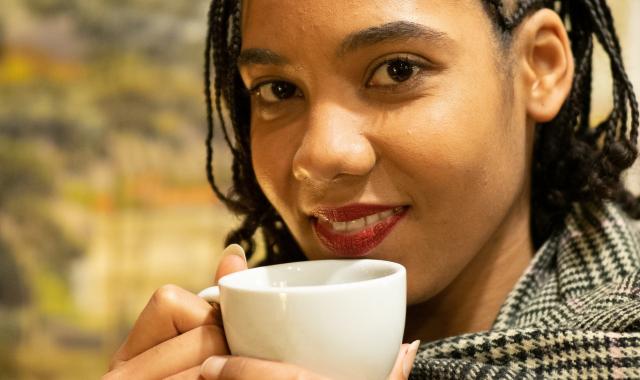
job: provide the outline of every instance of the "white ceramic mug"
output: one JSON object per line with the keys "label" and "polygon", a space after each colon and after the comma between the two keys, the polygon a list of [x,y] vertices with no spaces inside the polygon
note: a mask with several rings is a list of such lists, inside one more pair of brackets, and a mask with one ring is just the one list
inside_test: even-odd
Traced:
{"label": "white ceramic mug", "polygon": [[402,343],[406,310],[406,270],[401,264],[381,260],[359,259],[355,260],[323,260],[299,262],[254,268],[225,276],[219,280],[219,285],[204,290],[198,294],[208,301],[220,304],[226,337],[232,354],[295,364],[334,379],[367,380],[386,379],[392,368]]}

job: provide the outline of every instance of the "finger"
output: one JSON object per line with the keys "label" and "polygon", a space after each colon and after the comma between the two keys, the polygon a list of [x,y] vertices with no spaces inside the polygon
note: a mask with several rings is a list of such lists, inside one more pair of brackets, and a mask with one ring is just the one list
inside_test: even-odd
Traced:
{"label": "finger", "polygon": [[228,355],[228,351],[223,331],[219,326],[207,325],[196,328],[156,346],[131,359],[115,370],[115,378],[130,379],[159,379],[179,373],[195,366],[199,366],[206,358],[212,355]]}
{"label": "finger", "polygon": [[411,370],[413,367],[413,363],[416,359],[416,355],[418,354],[418,349],[420,346],[420,340],[414,340],[407,348],[407,352],[402,360],[402,375],[401,379],[405,380],[409,378],[409,374],[411,374]]}
{"label": "finger", "polygon": [[410,344],[402,344],[397,356],[392,370],[388,378],[390,380],[396,380],[405,379],[403,372],[403,362]]}
{"label": "finger", "polygon": [[223,256],[218,266],[215,277],[215,283],[217,283],[221,277],[231,273],[247,269],[248,268],[245,254],[244,250],[240,245],[236,244],[230,244],[223,252]]}
{"label": "finger", "polygon": [[202,364],[201,374],[205,380],[236,380],[269,379],[292,380],[304,379],[309,380],[327,380],[326,378],[297,366],[289,364],[235,356],[226,357],[218,356],[212,356]]}
{"label": "finger", "polygon": [[198,365],[190,368],[177,374],[168,377],[163,380],[205,380],[200,374],[200,365]]}
{"label": "finger", "polygon": [[156,291],[138,318],[125,341],[112,358],[110,369],[116,368],[128,360],[156,345],[202,325],[214,325],[216,320],[213,306],[195,295],[174,285],[165,285]]}

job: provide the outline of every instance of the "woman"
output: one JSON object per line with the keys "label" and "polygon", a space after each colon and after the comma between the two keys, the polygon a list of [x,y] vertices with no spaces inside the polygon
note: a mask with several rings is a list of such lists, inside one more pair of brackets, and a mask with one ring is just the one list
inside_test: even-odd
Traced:
{"label": "woman", "polygon": [[[254,249],[253,235],[260,227],[267,246],[266,264],[297,260],[366,257],[403,263],[408,272],[408,305],[405,341],[391,378],[416,378],[445,378],[612,377],[639,376],[640,305],[637,276],[640,260],[638,238],[623,215],[640,216],[638,201],[625,190],[619,176],[637,156],[638,104],[624,69],[610,11],[603,0],[544,1],[524,0],[394,1],[270,0],[216,1],[211,4],[206,56],[206,88],[209,122],[207,175],[215,192],[244,222],[229,235],[228,243],[240,243],[250,256]],[[306,370],[292,365],[228,356],[223,333],[208,304],[178,287],[164,287],[155,294],[114,359],[108,377],[128,376],[223,379],[316,377]],[[610,56],[615,101],[610,116],[597,126],[589,126],[593,37]],[[234,187],[227,197],[216,187],[212,171],[213,99],[233,158]],[[241,247],[231,245],[216,276],[247,268]],[[214,94],[210,93],[212,62],[215,70]]]}

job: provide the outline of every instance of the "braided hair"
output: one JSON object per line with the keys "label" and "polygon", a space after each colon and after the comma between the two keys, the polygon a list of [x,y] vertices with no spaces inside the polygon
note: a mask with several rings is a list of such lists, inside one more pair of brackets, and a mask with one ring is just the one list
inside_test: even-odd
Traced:
{"label": "braided hair", "polygon": [[[563,221],[573,204],[609,200],[616,202],[633,218],[640,219],[640,198],[636,198],[625,188],[620,174],[632,165],[637,156],[639,118],[638,103],[622,61],[621,50],[610,10],[604,0],[481,0],[485,10],[493,23],[496,35],[505,48],[522,20],[536,10],[549,7],[558,13],[567,27],[576,69],[570,93],[554,120],[536,125],[533,155],[531,209],[533,243],[538,248]],[[240,0],[213,0],[209,9],[204,72],[208,130],[206,141],[207,157],[207,178],[217,197],[233,212],[241,216],[241,224],[226,237],[226,244],[240,243],[245,249],[249,258],[255,251],[254,235],[259,227],[264,238],[266,253],[265,264],[305,260],[304,255],[279,215],[267,199],[258,184],[252,166],[250,144],[250,99],[238,72],[237,61],[241,47],[241,11]],[[609,57],[612,77],[613,101],[612,110],[604,120],[595,126],[590,125],[594,37]],[[233,158],[233,184],[228,194],[223,194],[215,182],[212,163],[215,114]],[[227,128],[229,123],[233,134],[233,141]]]}

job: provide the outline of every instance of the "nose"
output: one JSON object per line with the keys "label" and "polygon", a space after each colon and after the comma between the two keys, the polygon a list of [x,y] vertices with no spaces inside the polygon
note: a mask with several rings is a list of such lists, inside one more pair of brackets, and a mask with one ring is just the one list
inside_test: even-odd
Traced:
{"label": "nose", "polygon": [[358,176],[365,176],[375,167],[376,157],[375,151],[366,135],[366,117],[332,102],[314,106],[309,112],[304,136],[300,145],[293,158],[293,174],[298,181],[330,182],[341,177]]}

